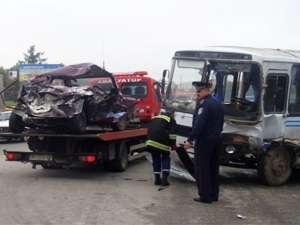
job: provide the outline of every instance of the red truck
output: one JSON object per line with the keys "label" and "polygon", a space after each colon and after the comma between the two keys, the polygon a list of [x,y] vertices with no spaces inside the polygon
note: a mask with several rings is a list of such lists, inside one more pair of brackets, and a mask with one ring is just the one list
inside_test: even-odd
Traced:
{"label": "red truck", "polygon": [[155,115],[159,114],[162,100],[161,93],[161,86],[159,82],[148,76],[148,73],[145,71],[136,71],[138,72],[118,73],[114,73],[113,76],[114,76],[118,86],[124,96],[128,97],[132,97],[137,99],[136,108],[135,107],[137,117],[142,121],[145,122],[149,121]]}

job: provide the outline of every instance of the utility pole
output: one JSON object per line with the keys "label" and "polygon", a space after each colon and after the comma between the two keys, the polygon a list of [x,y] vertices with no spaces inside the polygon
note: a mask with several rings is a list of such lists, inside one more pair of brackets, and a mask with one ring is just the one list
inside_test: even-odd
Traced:
{"label": "utility pole", "polygon": [[[0,74],[0,91],[4,89],[4,74]],[[0,112],[4,111],[5,107],[4,104],[3,99],[4,98],[0,97]]]}

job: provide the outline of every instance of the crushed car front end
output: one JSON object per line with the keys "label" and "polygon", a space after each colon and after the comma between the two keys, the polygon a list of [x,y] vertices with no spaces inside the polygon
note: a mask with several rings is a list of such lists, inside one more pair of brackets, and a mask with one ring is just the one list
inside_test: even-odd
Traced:
{"label": "crushed car front end", "polygon": [[[111,125],[118,123],[121,119],[125,118],[130,111],[130,107],[124,103],[123,99],[118,90],[116,84],[112,75],[99,67],[92,64],[79,64],[66,67],[38,76],[33,80],[26,84],[22,87],[14,113],[21,117],[24,124],[24,126],[36,129],[41,129],[68,132],[82,132],[86,131],[87,126],[92,125],[98,126],[98,128]],[[101,84],[95,83],[91,86],[89,80],[97,78],[104,78],[109,81],[104,90]]]}

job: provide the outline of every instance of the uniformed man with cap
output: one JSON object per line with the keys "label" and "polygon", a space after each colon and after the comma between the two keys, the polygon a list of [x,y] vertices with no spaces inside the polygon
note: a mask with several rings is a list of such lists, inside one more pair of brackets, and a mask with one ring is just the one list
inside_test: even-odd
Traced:
{"label": "uniformed man with cap", "polygon": [[[153,117],[148,128],[148,136],[147,140],[145,144],[147,148],[147,151],[151,153],[152,157],[152,161],[154,177],[155,179],[154,184],[157,185],[169,186],[168,178],[170,170],[170,150],[175,150],[176,142],[176,136],[175,132],[176,126],[176,122],[174,118],[174,110],[171,108],[166,108],[164,112],[157,116]],[[162,173],[162,178],[160,177]]]}
{"label": "uniformed man with cap", "polygon": [[219,183],[218,178],[219,172],[218,151],[222,145],[221,134],[223,128],[224,114],[222,104],[217,99],[210,95],[210,89],[209,91],[210,84],[203,82],[193,82],[193,86],[195,86],[197,93],[197,106],[194,114],[192,132],[188,140],[184,146],[187,149],[192,147],[192,143],[194,140],[194,155],[195,173],[199,197],[193,199],[198,202],[210,203],[213,201],[218,201],[219,193]]}

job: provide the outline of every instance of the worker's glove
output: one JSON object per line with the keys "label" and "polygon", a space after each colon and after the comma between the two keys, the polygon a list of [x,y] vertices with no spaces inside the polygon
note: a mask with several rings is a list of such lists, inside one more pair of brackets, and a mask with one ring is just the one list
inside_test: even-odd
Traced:
{"label": "worker's glove", "polygon": [[176,151],[177,147],[176,145],[171,145],[171,149],[172,151]]}

